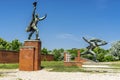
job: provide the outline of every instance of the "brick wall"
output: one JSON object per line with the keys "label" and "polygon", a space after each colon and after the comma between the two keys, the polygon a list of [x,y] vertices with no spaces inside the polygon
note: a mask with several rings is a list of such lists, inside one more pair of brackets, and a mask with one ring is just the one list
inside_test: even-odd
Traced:
{"label": "brick wall", "polygon": [[0,50],[0,63],[18,63],[19,61],[19,56],[18,53],[20,52],[14,51],[10,51],[4,50]]}
{"label": "brick wall", "polygon": [[44,61],[53,61],[54,60],[54,56],[49,54],[47,55],[41,55],[41,60]]}
{"label": "brick wall", "polygon": [[[19,61],[19,52],[15,51],[1,50],[0,51],[0,63],[18,63]],[[44,61],[53,61],[54,60],[54,56],[52,55],[41,55],[41,60]]]}

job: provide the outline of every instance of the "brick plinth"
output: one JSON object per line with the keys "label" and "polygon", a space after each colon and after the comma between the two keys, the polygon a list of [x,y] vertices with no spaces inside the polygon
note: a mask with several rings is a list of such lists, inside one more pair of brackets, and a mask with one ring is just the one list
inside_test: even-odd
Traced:
{"label": "brick plinth", "polygon": [[41,62],[41,58],[40,60],[41,54],[40,56],[41,48],[41,42],[38,40],[29,40],[24,42],[24,46],[20,49],[19,62],[19,70],[26,71],[33,71],[40,70]]}
{"label": "brick plinth", "polygon": [[81,60],[80,57],[80,50],[78,50],[77,57],[75,57],[75,61],[80,61]]}
{"label": "brick plinth", "polygon": [[81,58],[80,57],[80,50],[78,50],[78,53],[76,58],[75,56],[75,61],[78,62],[86,62],[86,60]]}
{"label": "brick plinth", "polygon": [[64,52],[64,61],[67,61],[66,56],[66,52]]}

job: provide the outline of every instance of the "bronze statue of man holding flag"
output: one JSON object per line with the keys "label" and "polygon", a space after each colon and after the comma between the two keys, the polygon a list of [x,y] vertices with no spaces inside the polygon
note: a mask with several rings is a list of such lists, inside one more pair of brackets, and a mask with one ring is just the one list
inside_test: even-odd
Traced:
{"label": "bronze statue of man holding flag", "polygon": [[40,18],[39,19],[39,15],[35,13],[37,12],[35,12],[36,10],[37,2],[34,2],[33,5],[34,7],[32,15],[32,19],[29,25],[26,30],[26,32],[31,32],[29,35],[28,39],[30,40],[34,32],[36,32],[36,40],[37,40],[41,39],[39,37],[39,31],[37,27],[38,22],[45,19],[47,16],[47,14],[44,14],[46,15]]}

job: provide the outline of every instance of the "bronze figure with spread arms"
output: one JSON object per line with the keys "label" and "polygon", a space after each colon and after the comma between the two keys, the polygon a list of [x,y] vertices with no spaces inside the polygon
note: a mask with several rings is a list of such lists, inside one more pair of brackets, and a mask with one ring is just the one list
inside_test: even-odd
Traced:
{"label": "bronze figure with spread arms", "polygon": [[35,12],[36,10],[37,2],[34,2],[33,5],[34,7],[32,15],[32,19],[28,27],[27,26],[26,32],[31,32],[29,35],[28,39],[32,39],[31,38],[34,32],[36,32],[36,39],[39,39],[39,31],[37,27],[38,22],[45,19],[47,16],[47,14],[44,16],[40,18],[39,19],[39,15],[35,13],[37,12]]}
{"label": "bronze figure with spread arms", "polygon": [[96,61],[97,63],[96,54],[93,50],[97,47],[100,46],[108,44],[106,43],[108,42],[98,39],[93,39],[87,40],[84,36],[83,38],[88,44],[89,42],[89,45],[85,51],[81,53],[81,55],[85,54],[89,54],[93,55],[95,63]]}

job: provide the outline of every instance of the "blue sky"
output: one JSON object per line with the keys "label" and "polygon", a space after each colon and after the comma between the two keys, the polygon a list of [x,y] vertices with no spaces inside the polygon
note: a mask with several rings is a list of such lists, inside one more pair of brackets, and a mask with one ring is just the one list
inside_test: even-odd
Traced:
{"label": "blue sky", "polygon": [[[47,12],[48,17],[44,20],[39,22],[38,25],[39,30],[40,38],[42,42],[42,47],[48,48],[49,50],[57,48],[71,49],[72,48],[84,48],[88,45],[82,38],[83,36],[89,39],[92,38],[100,38],[110,43],[103,48],[110,48],[112,42],[120,40],[120,0],[38,0],[37,11],[36,11],[40,16],[41,17],[45,15]],[[0,0],[0,37],[8,41],[15,40],[13,39],[18,39],[22,42],[27,39],[29,33],[25,32],[25,30],[29,23],[30,22],[33,8],[33,7],[32,3],[36,0]]]}

